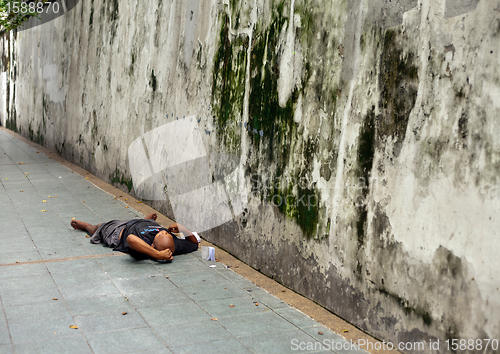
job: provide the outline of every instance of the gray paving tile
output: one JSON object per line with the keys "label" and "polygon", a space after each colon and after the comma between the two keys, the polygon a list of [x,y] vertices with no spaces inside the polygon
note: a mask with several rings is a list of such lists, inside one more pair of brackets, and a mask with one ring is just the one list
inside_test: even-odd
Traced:
{"label": "gray paving tile", "polygon": [[143,308],[138,310],[150,326],[154,327],[174,323],[180,323],[197,321],[212,318],[207,313],[194,302],[187,302],[180,306],[176,304],[172,305],[161,305],[153,307]]}
{"label": "gray paving tile", "polygon": [[40,260],[41,258],[39,252],[36,250],[24,250],[26,251],[18,252],[12,252],[0,253],[0,264],[14,263],[19,262],[25,262],[29,261]]}
{"label": "gray paving tile", "polygon": [[183,287],[196,286],[204,283],[209,284],[226,283],[228,282],[227,278],[226,278],[211,268],[207,268],[207,270],[203,271],[194,272],[190,272],[188,277],[186,273],[179,273],[181,274],[174,273],[170,275],[170,280],[179,287]]}
{"label": "gray paving tile", "polygon": [[64,247],[42,248],[38,248],[40,255],[42,259],[54,259],[59,258],[76,257],[89,255],[89,253],[81,243],[76,246],[70,247]]}
{"label": "gray paving tile", "polygon": [[316,340],[300,330],[294,327],[293,329],[281,332],[266,333],[237,338],[255,353],[264,354],[272,354],[295,353],[299,352],[303,353],[328,352],[329,349],[323,343]]}
{"label": "gray paving tile", "polygon": [[0,354],[10,354],[15,352],[13,350],[11,344],[7,344],[3,345],[0,344]]}
{"label": "gray paving tile", "polygon": [[112,331],[125,329],[140,328],[147,327],[147,323],[135,310],[131,309],[127,311],[114,311],[95,314],[84,315],[75,317],[76,323],[81,331],[85,334]]}
{"label": "gray paving tile", "polygon": [[232,283],[228,280],[225,282],[220,282],[213,284],[208,284],[186,287],[182,288],[185,293],[195,301],[217,299],[232,298],[236,298],[248,295],[247,294],[246,291],[238,287]]}
{"label": "gray paving tile", "polygon": [[82,334],[80,334],[69,337],[55,338],[48,340],[33,342],[22,343],[15,345],[16,354],[65,354],[69,353],[74,354],[83,354],[92,353],[92,352],[85,339]]}
{"label": "gray paving tile", "polygon": [[59,286],[60,291],[65,299],[68,300],[83,298],[103,296],[112,295],[116,295],[120,294],[119,290],[116,287],[111,281],[108,280],[104,281],[95,281],[83,283],[74,283],[70,284],[60,285]]}
{"label": "gray paving tile", "polygon": [[41,284],[43,285],[36,290],[30,288],[21,290],[21,291],[9,293],[2,296],[2,301],[4,306],[8,306],[25,305],[33,303],[45,302],[54,298],[60,299],[61,295],[57,287],[49,285]]}
{"label": "gray paving tile", "polygon": [[126,354],[170,354],[172,353],[169,349],[165,347],[166,348],[151,350],[145,351],[129,352]]}
{"label": "gray paving tile", "polygon": [[84,259],[72,260],[57,262],[47,263],[46,265],[51,274],[70,272],[81,272],[92,271],[90,270],[96,271],[101,270],[99,265],[94,258]]}
{"label": "gray paving tile", "polygon": [[308,327],[312,327],[320,324],[314,320],[310,317],[295,309],[290,307],[291,308],[284,308],[274,309],[275,312],[295,325],[300,328]]}
{"label": "gray paving tile", "polygon": [[5,309],[6,316],[9,323],[17,321],[20,322],[28,320],[32,321],[38,321],[46,319],[72,316],[64,300],[62,299],[54,300],[48,299],[39,303],[16,305],[18,306],[6,306]]}
{"label": "gray paving tile", "polygon": [[192,301],[183,291],[177,288],[174,288],[166,290],[160,290],[137,292],[127,295],[127,298],[129,301],[135,308],[140,309],[150,307],[154,307],[162,305],[168,305],[188,303]]}
{"label": "gray paving tile", "polygon": [[83,246],[87,251],[90,255],[112,254],[114,255],[119,254],[116,252],[112,250],[114,249],[105,246],[101,244],[94,244],[90,243],[89,238],[85,237],[80,240]]}
{"label": "gray paving tile", "polygon": [[[235,316],[239,315],[257,313],[259,312],[270,311],[269,308],[259,303],[258,307],[255,305],[254,300],[249,296],[245,296],[238,298],[223,299],[209,300],[203,300],[196,302],[213,317],[219,318],[229,316]],[[230,305],[234,305],[234,307],[230,307]]]}
{"label": "gray paving tile", "polygon": [[84,271],[74,271],[59,273],[52,274],[53,279],[57,285],[70,285],[76,283],[85,283],[95,281],[106,281],[109,279],[104,272],[100,268],[92,267]]}
{"label": "gray paving tile", "polygon": [[48,274],[47,267],[43,264],[21,264],[19,265],[6,266],[0,267],[0,279],[9,278],[14,278],[18,277],[31,276],[43,275]]}
{"label": "gray paving tile", "polygon": [[124,295],[119,294],[117,295],[112,295],[95,297],[87,298],[82,298],[71,300],[66,300],[67,304],[71,311],[74,316],[96,314],[105,312],[116,311],[120,313],[124,312],[128,312],[134,309],[128,300],[123,296]]}
{"label": "gray paving tile", "polygon": [[99,354],[116,354],[136,352],[145,352],[151,350],[166,350],[165,346],[153,330],[149,328],[136,329],[88,334],[86,337],[94,353]]}
{"label": "gray paving tile", "polygon": [[166,274],[181,273],[193,272],[202,271],[209,271],[210,269],[208,266],[196,259],[180,259],[181,256],[175,256],[173,262],[169,263],[159,263],[155,262],[155,266],[159,269],[166,272]]}
{"label": "gray paving tile", "polygon": [[242,343],[232,337],[231,339],[216,341],[207,342],[184,346],[171,348],[171,351],[176,354],[232,354],[236,353],[240,354],[247,353],[252,353],[249,349],[245,347]]}
{"label": "gray paving tile", "polygon": [[177,324],[173,324],[156,327],[155,330],[170,348],[189,345],[217,340],[225,340],[233,338],[232,334],[224,328],[221,324],[213,320],[209,319],[207,320],[184,323],[181,327]]}
{"label": "gray paving tile", "polygon": [[49,274],[44,274],[44,275],[20,277],[14,280],[10,279],[0,279],[0,295],[14,294],[26,290],[37,291],[42,289],[49,288],[56,288],[52,278]]}
{"label": "gray paving tile", "polygon": [[259,293],[253,294],[251,295],[259,301],[259,302],[268,306],[275,310],[280,309],[291,309],[291,307],[283,301],[273,295],[266,292],[264,293]]}
{"label": "gray paving tile", "polygon": [[2,247],[0,249],[0,253],[11,253],[22,252],[28,250],[33,250],[35,249],[35,245],[28,235],[28,238],[24,238],[16,237],[15,241],[14,243],[12,239],[8,240],[11,242],[8,242],[2,243]]}
{"label": "gray paving tile", "polygon": [[[332,331],[326,327],[314,321],[315,324],[309,327],[300,328],[312,337],[319,341],[326,340],[331,343],[335,343],[339,342],[345,344],[343,343],[349,342],[345,338],[336,333]],[[343,349],[345,352],[346,345],[340,348],[340,344],[338,350],[342,351]],[[349,348],[349,352],[353,349]],[[321,332],[322,334],[318,333]]]}
{"label": "gray paving tile", "polygon": [[257,334],[293,330],[295,326],[272,311],[270,310],[259,313],[248,314],[237,316],[222,317],[218,319],[219,322],[237,337]]}
{"label": "gray paving tile", "polygon": [[156,268],[148,261],[137,261],[127,255],[120,255],[122,256],[97,258],[96,260],[102,268],[108,275],[111,279],[120,278],[126,278],[142,276],[158,275],[162,274],[161,271]]}
{"label": "gray paving tile", "polygon": [[151,290],[162,290],[167,292],[177,287],[168,279],[164,275],[160,274],[161,275],[153,275],[140,277],[124,278],[117,278],[113,279],[114,283],[120,290],[124,294],[128,296],[134,293],[146,291]]}
{"label": "gray paving tile", "polygon": [[62,337],[77,336],[81,334],[77,329],[73,329],[69,327],[75,324],[73,317],[69,316],[65,317],[61,317],[41,320],[39,321],[15,321],[9,323],[9,327],[13,343],[16,345],[20,343],[29,342],[41,341],[49,339],[52,340]]}
{"label": "gray paving tile", "polygon": [[10,340],[9,332],[6,323],[2,317],[2,321],[0,321],[0,346],[3,345],[9,345],[9,347],[11,343]]}

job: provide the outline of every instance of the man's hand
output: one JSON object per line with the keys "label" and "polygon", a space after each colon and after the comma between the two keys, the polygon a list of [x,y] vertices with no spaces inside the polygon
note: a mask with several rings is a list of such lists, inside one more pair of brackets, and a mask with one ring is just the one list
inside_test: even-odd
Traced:
{"label": "man's hand", "polygon": [[[176,223],[171,224],[168,228],[167,227],[168,232],[177,233],[181,232],[179,230],[179,225]],[[180,226],[182,226],[181,224]]]}
{"label": "man's hand", "polygon": [[170,249],[166,249],[162,251],[159,251],[157,260],[162,260],[169,261],[173,260],[173,258],[172,253]]}
{"label": "man's hand", "polygon": [[192,232],[182,225],[177,223],[173,223],[166,229],[170,232],[174,233],[178,233],[182,232],[185,236],[185,239],[189,241],[198,245],[198,241],[196,237],[194,236]]}

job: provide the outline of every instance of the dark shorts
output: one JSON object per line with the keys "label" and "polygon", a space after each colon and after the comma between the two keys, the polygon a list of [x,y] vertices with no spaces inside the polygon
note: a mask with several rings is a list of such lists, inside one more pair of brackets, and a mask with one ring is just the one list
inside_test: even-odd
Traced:
{"label": "dark shorts", "polygon": [[130,220],[112,220],[105,223],[100,224],[96,231],[92,236],[90,242],[94,244],[103,243],[105,246],[114,248],[119,242],[119,236],[120,232],[126,225]]}

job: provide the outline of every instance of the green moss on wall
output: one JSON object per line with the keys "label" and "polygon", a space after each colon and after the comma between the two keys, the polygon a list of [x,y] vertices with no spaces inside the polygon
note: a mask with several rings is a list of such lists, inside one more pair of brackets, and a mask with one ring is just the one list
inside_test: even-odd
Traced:
{"label": "green moss on wall", "polygon": [[216,130],[219,140],[228,148],[229,152],[234,152],[239,149],[241,138],[241,117],[243,110],[243,104],[245,92],[246,68],[248,44],[248,37],[239,36],[235,38],[231,38],[229,31],[229,18],[224,12],[220,16],[221,27],[219,37],[219,47],[215,55],[212,88],[212,107],[214,122],[217,128]]}
{"label": "green moss on wall", "polygon": [[382,118],[378,123],[380,139],[383,143],[388,136],[395,138],[396,142],[394,151],[395,157],[399,156],[399,152],[406,135],[406,131],[408,123],[409,115],[415,104],[417,92],[418,69],[414,64],[414,56],[411,52],[405,54],[398,44],[398,39],[399,33],[392,29],[385,30],[381,62],[381,72],[380,79]]}
{"label": "green moss on wall", "polygon": [[115,185],[123,185],[127,187],[129,192],[132,190],[133,186],[133,182],[131,178],[126,178],[124,173],[122,173],[117,166],[111,175],[110,173],[110,181]]}
{"label": "green moss on wall", "polygon": [[[293,118],[296,104],[300,93],[295,89],[285,107],[281,107],[278,102],[278,88],[279,68],[278,55],[279,51],[278,40],[286,20],[283,13],[284,0],[277,5],[273,14],[272,21],[266,29],[259,23],[258,28],[255,32],[255,37],[250,62],[252,74],[250,81],[251,89],[249,99],[249,129],[251,133],[251,140],[255,147],[262,149],[267,149],[266,154],[270,162],[278,162],[286,165],[289,159],[291,142],[295,131],[295,125]],[[263,138],[268,144],[259,146]]]}
{"label": "green moss on wall", "polygon": [[45,138],[42,132],[42,128],[39,126],[36,132],[32,129],[32,127],[31,123],[29,123],[28,128],[28,135],[30,140],[43,146],[44,146]]}

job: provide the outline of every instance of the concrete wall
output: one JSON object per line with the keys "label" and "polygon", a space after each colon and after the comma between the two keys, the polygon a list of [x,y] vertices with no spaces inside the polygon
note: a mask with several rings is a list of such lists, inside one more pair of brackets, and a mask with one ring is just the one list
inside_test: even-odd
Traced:
{"label": "concrete wall", "polygon": [[[499,212],[500,139],[500,3],[486,0],[410,0],[389,2],[381,0],[275,0],[161,0],[148,3],[93,0],[79,3],[64,16],[43,25],[2,37],[2,75],[1,124],[17,131],[122,188],[129,190],[171,216],[182,204],[174,199],[167,179],[174,166],[194,187],[176,191],[178,196],[217,181],[218,187],[200,194],[186,208],[195,215],[215,215],[204,236],[275,279],[314,300],[375,336],[394,342],[460,338],[500,338]],[[238,157],[228,170],[235,172],[232,187],[224,177],[226,170],[211,159],[214,155]],[[178,167],[171,158],[187,141],[198,153],[194,164],[181,157]],[[163,133],[183,121],[192,125],[193,139],[183,133],[162,140]],[[228,199],[205,205],[209,195],[223,196],[225,187]]]}

